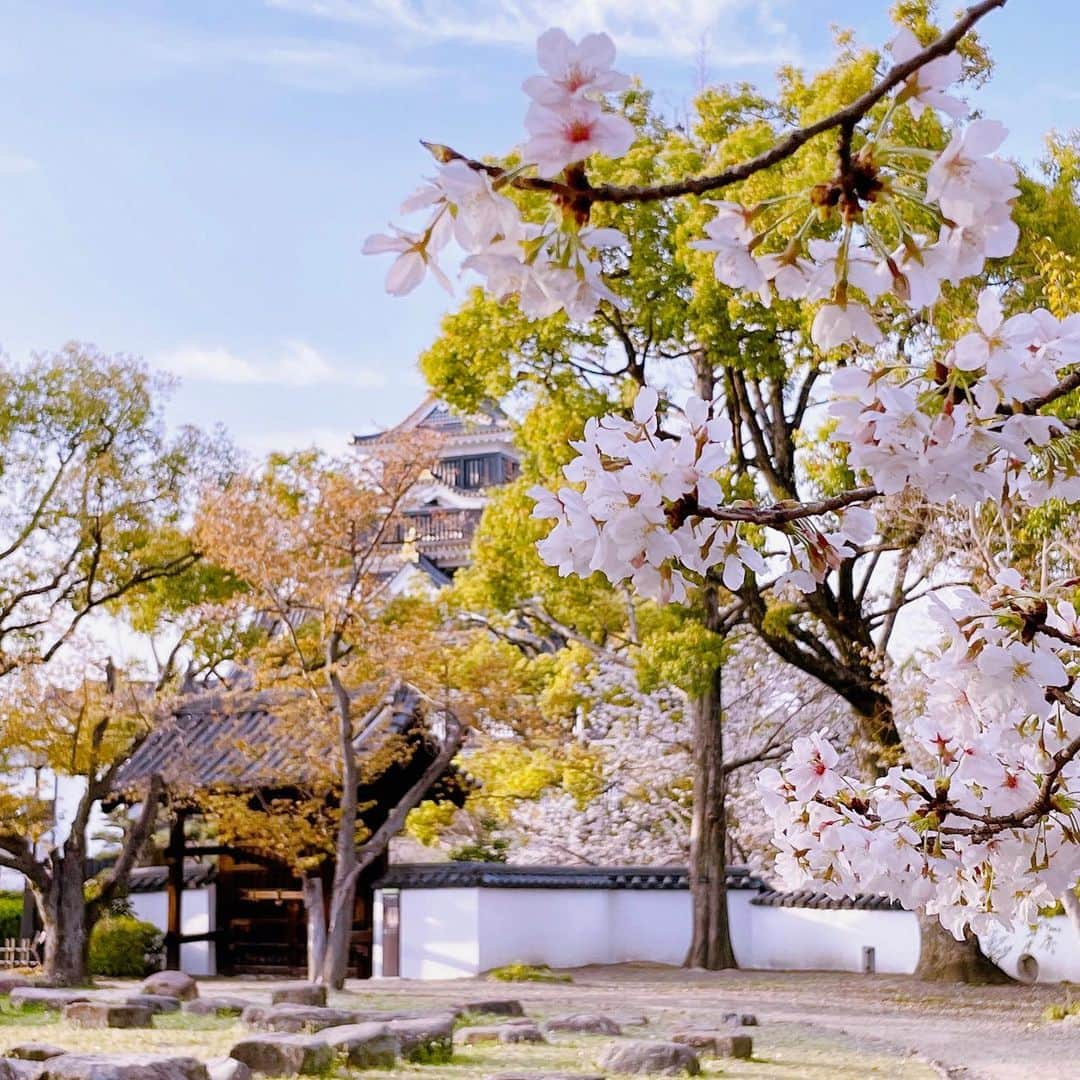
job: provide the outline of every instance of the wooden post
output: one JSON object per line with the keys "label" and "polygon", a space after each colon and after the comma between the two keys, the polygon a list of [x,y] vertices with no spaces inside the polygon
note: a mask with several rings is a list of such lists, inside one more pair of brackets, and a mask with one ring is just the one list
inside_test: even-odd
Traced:
{"label": "wooden post", "polygon": [[19,936],[23,939],[29,940],[34,938],[38,929],[38,914],[33,894],[30,888],[24,884],[23,897],[23,905],[20,922]]}
{"label": "wooden post", "polygon": [[382,967],[381,976],[386,977],[400,977],[400,938],[401,934],[400,915],[400,893],[396,890],[383,890],[381,894],[382,900]]}
{"label": "wooden post", "polygon": [[167,881],[166,885],[167,899],[167,931],[165,937],[166,969],[179,971],[181,967],[180,960],[182,928],[182,901],[184,882],[185,837],[184,832],[186,813],[177,809],[170,825],[169,841],[166,851]]}

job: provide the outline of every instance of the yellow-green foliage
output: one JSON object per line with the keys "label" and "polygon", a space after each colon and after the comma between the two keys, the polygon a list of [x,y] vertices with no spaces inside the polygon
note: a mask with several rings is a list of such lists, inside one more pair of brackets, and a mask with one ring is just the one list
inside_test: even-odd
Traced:
{"label": "yellow-green foliage", "polygon": [[426,846],[432,846],[437,843],[444,830],[449,827],[458,809],[452,802],[424,801],[415,807],[409,814],[406,820],[405,831],[414,839]]}
{"label": "yellow-green foliage", "polygon": [[486,977],[498,981],[513,982],[573,983],[573,978],[568,974],[555,972],[547,965],[534,965],[522,963],[513,963],[501,967],[492,969],[486,973]]}

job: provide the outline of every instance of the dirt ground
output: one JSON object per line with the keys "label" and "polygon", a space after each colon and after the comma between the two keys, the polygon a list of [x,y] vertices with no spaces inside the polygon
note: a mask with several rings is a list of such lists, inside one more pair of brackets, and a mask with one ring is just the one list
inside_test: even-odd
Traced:
{"label": "dirt ground", "polygon": [[[652,965],[631,964],[574,971],[574,986],[515,984],[512,992],[529,1008],[547,1013],[558,1007],[615,1012],[644,1012],[660,1030],[691,1021],[697,1024],[726,1011],[755,1012],[762,1027],[754,1032],[756,1057],[767,1049],[766,1032],[796,1025],[810,1037],[873,1055],[874,1051],[900,1060],[900,1072],[873,1072],[907,1078],[935,1074],[963,1080],[1077,1080],[1080,1076],[1080,1025],[1041,1018],[1045,1007],[1066,1001],[1070,990],[1062,985],[965,987],[920,982],[905,976],[873,976],[818,972],[692,972]],[[378,985],[384,997],[460,999],[476,984],[387,982]],[[816,1071],[763,1073],[757,1075],[823,1076]],[[919,1063],[933,1065],[933,1072],[925,1073]],[[371,983],[355,986],[375,989]]]}
{"label": "dirt ground", "polygon": [[[331,1004],[394,1011],[504,997],[520,999],[529,1014],[541,1019],[564,1012],[596,1011],[628,1022],[637,1014],[648,1019],[646,1027],[627,1027],[626,1035],[659,1039],[681,1027],[716,1027],[726,1012],[755,1013],[760,1025],[743,1030],[755,1040],[753,1061],[703,1060],[705,1075],[764,1080],[863,1080],[868,1077],[919,1080],[948,1077],[958,1080],[1062,1080],[1080,1078],[1080,1025],[1043,1020],[1044,1008],[1068,1001],[1068,987],[955,987],[917,982],[909,977],[863,976],[842,973],[692,972],[652,965],[634,964],[574,970],[572,984],[502,983],[480,980],[426,983],[398,980],[351,982],[343,993],[331,995]],[[245,1032],[237,1021],[176,1015],[157,1017],[153,1031],[81,1031],[50,1015],[22,1016],[0,1014],[0,1051],[21,1041],[48,1041],[71,1049],[173,1051],[208,1058],[224,1054]],[[448,1065],[406,1066],[379,1075],[394,1078],[476,1080],[504,1069],[589,1071],[605,1037],[555,1039],[550,1046],[462,1047]],[[201,979],[201,991],[266,1001],[273,983],[263,980]],[[101,986],[132,991],[132,984],[103,980]]]}

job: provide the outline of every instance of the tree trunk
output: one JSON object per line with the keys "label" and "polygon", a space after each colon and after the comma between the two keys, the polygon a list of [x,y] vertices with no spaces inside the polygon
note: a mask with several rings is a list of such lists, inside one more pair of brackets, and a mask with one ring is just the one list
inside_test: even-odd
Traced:
{"label": "tree trunk", "polygon": [[921,945],[919,961],[914,974],[916,978],[928,981],[979,984],[995,984],[1008,983],[1013,981],[983,953],[977,937],[968,928],[964,941],[957,941],[952,934],[945,930],[936,916],[919,915]]}
{"label": "tree trunk", "polygon": [[358,816],[357,793],[358,777],[350,697],[333,666],[338,659],[339,640],[334,634],[328,648],[328,658],[331,665],[329,677],[337,704],[341,761],[341,799],[335,849],[335,862],[324,960],[321,981],[332,988],[340,989],[344,984],[347,974],[354,914],[357,867],[356,832]]}
{"label": "tree trunk", "polygon": [[84,896],[84,855],[79,844],[69,842],[64,845],[63,856],[54,861],[52,878],[46,893],[35,893],[45,934],[44,973],[47,980],[59,986],[81,986],[89,982],[89,966],[88,962],[89,932],[86,903]]}
{"label": "tree trunk", "polygon": [[327,946],[327,925],[322,876],[316,875],[304,875],[302,882],[303,899],[307,918],[307,967],[308,979],[313,982],[318,981],[325,962]]}
{"label": "tree trunk", "polygon": [[1063,906],[1075,933],[1080,936],[1080,900],[1073,888],[1069,888],[1064,893],[1062,899]]}
{"label": "tree trunk", "polygon": [[[726,774],[723,761],[722,701],[721,695],[722,665],[713,672],[711,685],[694,703],[693,776],[693,808],[690,843],[690,885],[692,904],[692,940],[686,963],[690,967],[717,970],[737,967],[731,941],[726,892]],[[705,625],[714,630],[719,605],[716,586],[707,584],[702,594],[706,609]]]}

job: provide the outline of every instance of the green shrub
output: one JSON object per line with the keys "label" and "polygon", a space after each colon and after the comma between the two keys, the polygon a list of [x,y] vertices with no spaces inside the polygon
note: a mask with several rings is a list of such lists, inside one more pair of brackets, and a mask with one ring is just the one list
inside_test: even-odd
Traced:
{"label": "green shrub", "polygon": [[500,981],[515,982],[536,982],[569,983],[573,981],[569,974],[554,972],[548,965],[532,965],[521,963],[515,963],[490,970],[487,974],[488,978]]}
{"label": "green shrub", "polygon": [[89,959],[91,974],[118,977],[142,977],[161,967],[164,936],[156,926],[132,916],[105,916],[91,929]]}
{"label": "green shrub", "polygon": [[23,896],[21,892],[6,892],[0,892],[0,940],[19,937],[22,912],[23,908]]}
{"label": "green shrub", "polygon": [[1080,1002],[1068,1002],[1061,1004],[1053,1004],[1045,1008],[1042,1015],[1044,1020],[1049,1021],[1059,1021],[1071,1017],[1080,1015]]}

